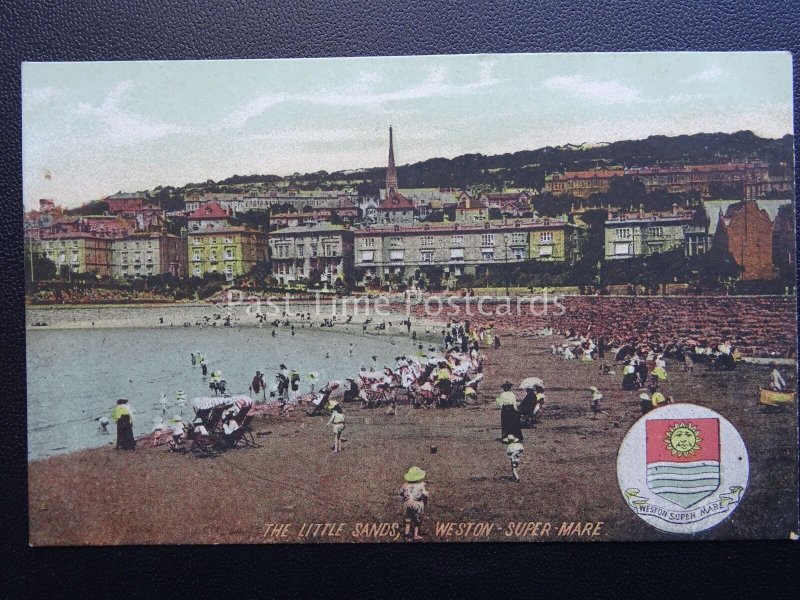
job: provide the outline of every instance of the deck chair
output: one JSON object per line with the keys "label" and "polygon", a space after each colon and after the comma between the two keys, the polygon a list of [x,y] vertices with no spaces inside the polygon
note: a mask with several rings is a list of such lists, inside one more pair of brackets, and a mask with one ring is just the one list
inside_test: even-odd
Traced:
{"label": "deck chair", "polygon": [[247,415],[240,426],[229,437],[228,442],[230,448],[249,447],[254,448],[261,446],[256,442],[252,432],[251,423],[255,415]]}
{"label": "deck chair", "polygon": [[246,404],[240,408],[238,412],[234,415],[233,419],[240,428],[243,424],[252,406],[251,404]]}
{"label": "deck chair", "polygon": [[386,389],[382,387],[378,387],[377,389],[363,388],[362,391],[362,398],[363,400],[362,407],[367,408],[374,408],[391,403],[387,395]]}
{"label": "deck chair", "polygon": [[195,428],[188,433],[188,439],[192,441],[190,451],[193,455],[199,458],[210,458],[220,456],[221,453],[216,436],[210,433],[202,433]]}
{"label": "deck chair", "polygon": [[309,411],[307,411],[307,416],[316,416],[321,412],[326,410],[326,406],[328,403],[331,395],[334,389],[326,389],[321,392],[321,396],[318,403],[316,401],[312,403],[313,408]]}
{"label": "deck chair", "polygon": [[231,406],[223,404],[215,406],[211,411],[207,419],[203,419],[204,424],[209,433],[213,435],[220,426],[222,415]]}

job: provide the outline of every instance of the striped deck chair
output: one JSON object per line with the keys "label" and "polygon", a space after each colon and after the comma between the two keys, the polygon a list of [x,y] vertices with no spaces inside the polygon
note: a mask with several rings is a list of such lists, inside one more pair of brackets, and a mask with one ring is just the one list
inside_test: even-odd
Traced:
{"label": "striped deck chair", "polygon": [[251,427],[251,423],[255,415],[247,415],[240,426],[228,437],[228,443],[230,448],[245,447],[250,447],[255,448],[260,446],[255,440]]}

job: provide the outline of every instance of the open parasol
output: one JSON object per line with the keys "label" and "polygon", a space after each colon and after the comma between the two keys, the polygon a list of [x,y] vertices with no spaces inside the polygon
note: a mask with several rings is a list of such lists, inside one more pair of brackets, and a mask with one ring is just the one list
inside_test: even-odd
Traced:
{"label": "open parasol", "polygon": [[543,380],[537,377],[528,377],[524,379],[520,384],[518,389],[522,390],[527,389],[532,389],[536,386],[544,387]]}

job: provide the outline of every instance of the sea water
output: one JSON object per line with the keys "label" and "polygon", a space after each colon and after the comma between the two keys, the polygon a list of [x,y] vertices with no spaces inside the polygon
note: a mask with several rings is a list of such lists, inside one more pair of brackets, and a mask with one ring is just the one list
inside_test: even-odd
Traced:
{"label": "sea water", "polygon": [[[28,432],[28,460],[115,443],[116,429],[113,421],[109,422],[108,433],[103,433],[96,418],[104,416],[109,418],[118,398],[127,398],[134,411],[134,434],[138,436],[152,432],[156,422],[163,416],[165,421],[182,412],[184,417],[193,417],[191,399],[201,396],[214,396],[198,364],[191,366],[191,353],[202,353],[210,372],[221,369],[231,394],[249,394],[248,388],[257,369],[263,373],[268,390],[272,387],[281,362],[301,375],[300,393],[310,392],[312,381],[318,390],[328,379],[341,379],[356,374],[362,366],[382,370],[384,365],[394,366],[396,357],[414,352],[415,347],[409,338],[361,334],[359,325],[353,325],[346,332],[341,324],[335,329],[301,329],[298,323],[293,336],[288,327],[277,328],[275,338],[271,334],[273,327],[187,327],[47,330],[29,330],[27,334]],[[176,405],[176,392],[180,389],[186,393],[187,403],[182,409]],[[164,415],[159,403],[162,394],[166,394],[168,407]],[[310,373],[317,373],[317,380],[311,380]]]}

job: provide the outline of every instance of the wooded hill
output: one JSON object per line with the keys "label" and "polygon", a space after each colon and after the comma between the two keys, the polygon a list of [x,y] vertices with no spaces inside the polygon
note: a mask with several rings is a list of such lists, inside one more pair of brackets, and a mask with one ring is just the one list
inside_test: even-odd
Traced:
{"label": "wooded hill", "polygon": [[[746,159],[766,160],[775,174],[792,173],[793,157],[793,137],[789,135],[776,139],[762,138],[749,131],[740,131],[732,134],[714,133],[674,136],[651,136],[645,139],[613,142],[605,145],[548,147],[498,155],[466,154],[451,159],[435,158],[398,167],[398,179],[401,188],[443,187],[461,189],[502,190],[506,188],[543,189],[545,174],[567,170],[585,170],[609,165],[638,166],[715,163]],[[333,172],[321,171],[284,177],[273,175],[234,175],[224,180],[190,184],[180,187],[157,187],[149,193],[169,211],[183,208],[183,198],[186,191],[201,190],[212,192],[236,192],[256,188],[260,190],[278,189],[290,186],[300,190],[355,188],[363,195],[376,197],[385,180],[385,164],[377,167]]]}

